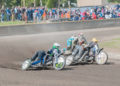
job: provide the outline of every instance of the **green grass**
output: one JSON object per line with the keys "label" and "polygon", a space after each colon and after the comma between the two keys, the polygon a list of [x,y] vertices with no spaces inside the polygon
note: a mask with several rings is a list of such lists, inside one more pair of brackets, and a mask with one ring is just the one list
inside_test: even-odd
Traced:
{"label": "green grass", "polygon": [[114,39],[110,41],[100,43],[100,46],[103,47],[109,48],[120,49],[120,38],[115,38],[117,39]]}
{"label": "green grass", "polygon": [[112,40],[116,40],[120,41],[120,38],[116,38],[114,39]]}
{"label": "green grass", "polygon": [[8,22],[0,22],[0,26],[4,26],[17,25],[22,25],[26,23],[23,21],[10,21]]}

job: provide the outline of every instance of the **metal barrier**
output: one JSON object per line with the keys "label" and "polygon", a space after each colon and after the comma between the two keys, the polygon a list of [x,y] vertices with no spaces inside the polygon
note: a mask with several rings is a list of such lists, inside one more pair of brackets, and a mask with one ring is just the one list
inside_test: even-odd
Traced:
{"label": "metal barrier", "polygon": [[70,21],[62,22],[55,22],[49,23],[45,24],[47,23],[39,24],[28,24],[24,25],[8,26],[1,26],[0,29],[0,36],[4,36],[15,35],[32,34],[44,33],[51,32],[66,31],[76,30],[87,29],[99,28],[108,27],[113,27],[120,26],[120,19],[110,19],[106,20],[90,20],[86,21],[88,20],[75,22]]}

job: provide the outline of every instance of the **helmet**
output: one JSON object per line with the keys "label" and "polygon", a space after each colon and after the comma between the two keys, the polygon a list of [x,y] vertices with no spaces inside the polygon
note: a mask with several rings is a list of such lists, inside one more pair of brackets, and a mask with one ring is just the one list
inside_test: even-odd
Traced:
{"label": "helmet", "polygon": [[55,43],[53,45],[53,49],[59,49],[60,45],[61,44]]}
{"label": "helmet", "polygon": [[78,34],[79,38],[79,42],[81,46],[85,41],[85,38],[83,33],[79,33],[81,34]]}
{"label": "helmet", "polygon": [[75,36],[70,37],[73,39],[72,42],[72,43],[76,45],[78,42],[78,37],[74,35]]}
{"label": "helmet", "polygon": [[93,38],[92,40],[93,42],[97,42],[99,41],[95,38]]}
{"label": "helmet", "polygon": [[83,33],[79,33],[78,36],[81,37],[79,36],[84,36],[84,34]]}

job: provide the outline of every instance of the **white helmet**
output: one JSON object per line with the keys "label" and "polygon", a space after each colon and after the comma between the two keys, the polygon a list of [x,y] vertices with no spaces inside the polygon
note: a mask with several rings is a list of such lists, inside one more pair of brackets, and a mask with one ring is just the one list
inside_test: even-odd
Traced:
{"label": "white helmet", "polygon": [[59,48],[60,46],[60,44],[58,43],[54,43],[53,46],[53,48]]}

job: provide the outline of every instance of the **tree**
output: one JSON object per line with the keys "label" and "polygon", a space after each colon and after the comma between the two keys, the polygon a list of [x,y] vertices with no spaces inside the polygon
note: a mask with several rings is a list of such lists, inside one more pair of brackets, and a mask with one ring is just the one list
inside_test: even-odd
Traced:
{"label": "tree", "polygon": [[24,2],[25,4],[26,7],[31,7],[32,6],[33,8],[34,4],[34,0],[22,0],[23,4],[20,6],[24,6]]}
{"label": "tree", "polygon": [[0,0],[0,6],[9,7],[15,6],[16,4],[16,0]]}
{"label": "tree", "polygon": [[3,0],[0,0],[0,8],[2,8],[3,2]]}
{"label": "tree", "polygon": [[77,0],[70,0],[72,4],[73,3],[77,3]]}
{"label": "tree", "polygon": [[108,0],[108,2],[120,3],[120,0]]}
{"label": "tree", "polygon": [[34,0],[34,7],[36,7],[36,0]]}
{"label": "tree", "polygon": [[42,6],[42,0],[40,0],[40,6]]}
{"label": "tree", "polygon": [[[68,6],[68,0],[61,0],[60,5],[61,3],[61,6],[65,7]],[[63,6],[63,5],[64,5],[65,6]]]}
{"label": "tree", "polygon": [[[40,3],[41,5],[40,1],[41,3],[42,1],[42,6],[48,6],[46,7],[50,8],[57,8],[59,4],[59,2],[57,1],[60,1],[60,6],[62,6],[64,2],[65,7],[68,7],[68,0],[4,0],[0,0],[0,8],[2,8],[2,6],[7,7],[20,6],[32,7],[30,6],[34,7],[32,6],[41,6]],[[76,3],[78,1],[76,0],[70,0],[72,4],[73,3]],[[120,0],[118,0],[118,1],[119,1]]]}
{"label": "tree", "polygon": [[41,2],[42,2],[42,6],[46,6],[48,1],[49,0],[36,0],[36,6],[41,6]]}
{"label": "tree", "polygon": [[[61,0],[61,7],[64,3],[65,7],[68,7],[68,0]],[[77,3],[77,0],[70,0],[71,3]]]}
{"label": "tree", "polygon": [[58,0],[48,0],[47,5],[48,8],[55,8],[58,4]]}
{"label": "tree", "polygon": [[25,7],[26,0],[20,0],[21,2],[21,4],[20,5]]}

